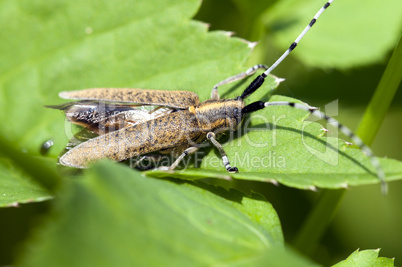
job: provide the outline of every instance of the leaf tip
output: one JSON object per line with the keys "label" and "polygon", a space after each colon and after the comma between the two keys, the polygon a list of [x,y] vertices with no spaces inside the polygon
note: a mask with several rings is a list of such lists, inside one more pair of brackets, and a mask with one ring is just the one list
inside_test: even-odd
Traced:
{"label": "leaf tip", "polygon": [[224,180],[231,181],[232,181],[232,177],[231,176],[221,175],[223,176],[219,176],[219,178]]}
{"label": "leaf tip", "polygon": [[275,87],[280,86],[278,85],[286,80],[287,79],[281,78],[276,76],[271,74],[271,75],[274,79]]}
{"label": "leaf tip", "polygon": [[224,35],[226,35],[227,37],[231,37],[236,34],[234,33],[236,32],[229,31],[224,31]]}
{"label": "leaf tip", "polygon": [[276,180],[272,179],[263,179],[262,181],[271,183],[276,186],[280,185],[279,184]]}
{"label": "leaf tip", "polygon": [[210,28],[211,24],[209,23],[207,23],[201,22],[201,24],[205,29],[207,32]]}
{"label": "leaf tip", "polygon": [[18,202],[14,202],[9,204],[8,203],[7,207],[11,207],[18,208],[20,206]]}
{"label": "leaf tip", "polygon": [[316,192],[317,191],[317,187],[312,185],[313,186],[308,186],[307,189],[308,190]]}
{"label": "leaf tip", "polygon": [[259,42],[252,42],[246,41],[248,45],[248,46],[252,51],[258,43]]}

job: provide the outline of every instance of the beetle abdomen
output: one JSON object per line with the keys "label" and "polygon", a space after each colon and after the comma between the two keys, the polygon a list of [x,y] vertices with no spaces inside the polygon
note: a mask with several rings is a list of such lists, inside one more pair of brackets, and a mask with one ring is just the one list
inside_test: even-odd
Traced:
{"label": "beetle abdomen", "polygon": [[198,123],[195,115],[186,110],[176,112],[142,123],[103,135],[87,141],[75,147],[69,151],[60,158],[60,163],[67,166],[79,168],[84,168],[90,163],[103,158],[108,158],[117,161],[122,161],[134,157],[163,149],[167,149],[179,146],[190,145],[198,139],[203,134],[199,129]]}

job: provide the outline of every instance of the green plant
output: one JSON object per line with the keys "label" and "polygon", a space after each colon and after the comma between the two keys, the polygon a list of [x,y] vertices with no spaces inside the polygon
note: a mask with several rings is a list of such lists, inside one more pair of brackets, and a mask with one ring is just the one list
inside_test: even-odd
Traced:
{"label": "green plant", "polygon": [[[1,9],[0,79],[1,85],[0,114],[4,127],[0,134],[1,153],[0,164],[0,204],[7,210],[22,203],[49,200],[51,208],[41,210],[42,218],[29,235],[24,236],[23,245],[15,246],[19,239],[8,236],[4,243],[13,242],[15,257],[6,256],[3,265],[13,260],[22,265],[41,266],[161,264],[165,263],[211,265],[225,264],[254,265],[310,265],[315,264],[289,250],[284,250],[285,242],[277,213],[261,194],[249,190],[251,186],[266,186],[266,182],[278,182],[289,187],[301,189],[337,189],[379,182],[365,169],[372,170],[371,163],[361,151],[336,138],[326,136],[319,123],[305,121],[307,116],[304,112],[281,108],[274,108],[258,113],[265,118],[254,116],[250,127],[240,129],[240,135],[224,146],[234,165],[239,167],[240,173],[231,176],[232,182],[225,181],[229,176],[223,169],[215,150],[206,150],[200,168],[190,168],[170,174],[159,172],[140,173],[120,164],[102,162],[74,177],[60,175],[56,168],[57,155],[67,142],[63,115],[53,110],[44,109],[42,105],[60,103],[56,93],[61,91],[97,87],[130,87],[173,90],[189,90],[197,92],[201,99],[207,99],[214,83],[246,69],[246,60],[251,52],[250,43],[217,31],[209,32],[203,23],[190,20],[199,8],[199,1],[117,1],[112,2],[88,1],[79,5],[65,1],[18,1],[1,2]],[[378,251],[354,252],[344,263],[357,259],[374,264],[392,265],[393,260],[378,257]],[[402,178],[402,163],[395,160],[380,159],[388,180],[396,180]],[[340,149],[327,151],[325,160],[338,159],[338,165],[330,167],[307,151],[302,140],[302,132],[308,146],[320,152],[325,151],[327,143]],[[271,163],[257,168],[235,155],[247,155],[248,159],[266,157],[271,152]],[[224,97],[236,97],[246,84],[242,82],[223,87],[221,92]],[[56,142],[48,157],[39,156],[39,146],[50,137]],[[273,78],[252,100],[268,98],[267,93],[277,86]],[[3,235],[7,237],[7,221],[11,219],[21,223],[17,216],[3,216]],[[285,159],[285,165],[272,164],[272,155]],[[267,145],[257,149],[249,145],[247,140]],[[276,131],[255,131],[268,126]],[[282,96],[272,96],[271,100],[288,99]],[[325,218],[329,218],[335,208],[330,208]],[[300,237],[299,247],[307,244]],[[319,236],[309,245],[315,247]],[[333,200],[330,206],[336,206],[339,200]]]}

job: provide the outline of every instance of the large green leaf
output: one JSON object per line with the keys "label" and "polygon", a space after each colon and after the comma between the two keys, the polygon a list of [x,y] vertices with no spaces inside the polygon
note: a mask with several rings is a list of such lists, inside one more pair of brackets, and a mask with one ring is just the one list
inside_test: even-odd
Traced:
{"label": "large green leaf", "polygon": [[[395,45],[400,35],[402,22],[402,0],[385,0],[380,3],[375,0],[369,0],[362,2],[358,0],[342,1],[335,0],[319,19],[307,37],[301,41],[294,56],[302,60],[305,64],[316,67],[341,68],[348,68],[378,62],[382,60]],[[285,50],[309,22],[320,7],[327,1],[317,0],[304,1],[288,0],[286,1],[277,1],[276,5],[268,9],[261,18],[269,28],[268,37]],[[271,48],[264,47],[265,51]]]}
{"label": "large green leaf", "polygon": [[[227,77],[244,70],[243,63],[250,51],[249,43],[229,36],[223,32],[208,32],[204,24],[189,20],[199,6],[199,1],[177,1],[171,4],[165,1],[143,2],[122,1],[114,3],[112,7],[102,1],[92,0],[80,5],[65,1],[53,1],[51,6],[47,1],[7,1],[0,2],[2,12],[0,36],[3,40],[0,44],[0,82],[1,86],[0,117],[5,126],[0,133],[0,143],[6,156],[22,151],[29,156],[37,156],[42,142],[52,137],[56,145],[49,154],[54,157],[61,151],[71,133],[69,126],[64,123],[62,113],[47,109],[42,105],[61,103],[56,94],[61,91],[95,87],[130,87],[173,90],[183,89],[197,92],[202,99],[207,99],[214,84]],[[240,173],[232,176],[240,179],[275,180],[287,185],[299,188],[311,188],[315,186],[334,188],[376,182],[376,177],[365,169],[374,170],[359,150],[346,148],[344,143],[340,140],[340,150],[329,150],[326,159],[317,159],[303,146],[303,141],[316,150],[325,150],[327,142],[335,146],[339,143],[335,139],[317,138],[324,133],[318,123],[308,126],[302,139],[301,131],[305,114],[285,107],[268,109],[254,115],[252,131],[242,135],[224,146],[233,164],[239,167]],[[214,149],[205,157],[200,170],[190,170],[173,176],[210,177],[229,176],[223,169]],[[10,162],[14,169],[36,178],[40,172],[33,166],[25,166],[26,160],[21,160],[17,157],[12,157]],[[390,180],[402,177],[401,164],[390,160],[384,160],[382,164]],[[274,131],[254,131],[258,124],[264,126],[256,117],[259,113],[272,122],[272,118],[280,118]],[[261,162],[271,156],[285,160],[286,166],[257,166],[252,162],[243,162],[254,158]],[[240,94],[246,84],[240,83],[234,86],[225,86],[219,90],[224,97],[233,97]],[[252,99],[266,98],[266,92],[277,85],[272,79]],[[325,160],[339,157],[338,165],[328,167]],[[265,146],[257,148],[248,144],[248,140]],[[41,197],[28,195],[23,198],[36,199]],[[3,177],[12,177],[5,171]],[[18,189],[18,183],[14,183],[14,189]]]}
{"label": "large green leaf", "polygon": [[12,163],[9,159],[5,158],[0,158],[0,207],[5,206],[18,206],[19,203],[24,203],[38,201],[42,201],[51,198],[51,195],[40,185],[28,175],[21,170],[14,167]]}
{"label": "large green leaf", "polygon": [[[318,123],[304,120],[309,116],[305,111],[295,110],[289,107],[270,107],[251,116],[250,120],[245,120],[244,124],[249,126],[241,129],[223,146],[232,164],[238,167],[240,173],[230,174],[225,171],[219,155],[216,150],[202,151],[208,154],[202,158],[201,168],[197,170],[191,169],[171,173],[147,172],[153,176],[171,176],[190,179],[213,177],[225,179],[231,178],[262,181],[277,181],[288,186],[304,189],[312,189],[316,187],[329,188],[344,188],[350,185],[359,185],[375,183],[379,182],[376,172],[369,158],[359,149],[342,140],[332,137],[326,137],[324,128]],[[402,178],[402,163],[392,159],[380,159],[381,166],[385,170],[388,182]],[[278,96],[273,96],[270,101],[285,101],[300,102],[294,99]],[[336,129],[332,129],[332,135],[337,133]]]}
{"label": "large green leaf", "polygon": [[87,172],[85,176],[72,180],[63,188],[51,214],[39,230],[35,232],[34,241],[30,241],[22,266],[109,266],[113,265],[124,266],[159,266],[167,263],[183,266],[193,264],[201,265],[232,264],[252,264],[260,259],[271,248],[283,249],[283,238],[278,217],[271,205],[258,196],[248,197],[238,192],[212,188],[206,190],[193,185],[146,177],[140,173],[120,165],[109,163],[99,165]]}
{"label": "large green leaf", "polygon": [[[71,134],[70,126],[64,123],[63,113],[48,109],[44,105],[61,103],[57,93],[64,90],[73,90],[94,87],[129,87],[174,90],[193,90],[198,92],[202,99],[208,98],[211,89],[215,83],[229,76],[244,70],[243,64],[251,50],[247,41],[229,37],[225,32],[208,32],[205,24],[190,20],[191,16],[196,12],[200,4],[199,0],[170,2],[166,1],[134,1],[122,0],[111,3],[97,0],[90,0],[79,3],[68,1],[25,0],[21,1],[5,0],[0,3],[0,73],[0,118],[4,126],[0,131],[0,144],[3,154],[17,173],[23,173],[20,183],[8,172],[1,168],[1,175],[14,182],[11,190],[16,191],[28,184],[31,176],[41,180],[41,172],[47,174],[36,164],[29,164],[30,158],[38,156],[41,144],[51,138],[55,144],[49,155],[54,159],[62,150]],[[27,199],[39,199],[37,195],[28,194],[20,199],[23,203]],[[221,91],[226,92],[231,88],[227,87]]]}
{"label": "large green leaf", "polygon": [[203,99],[207,98],[213,85],[228,76],[244,70],[243,63],[250,51],[248,43],[239,39],[230,38],[223,32],[208,33],[205,24],[189,20],[198,7],[200,1],[177,1],[173,3],[164,1],[126,1],[114,2],[112,6],[99,0],[87,1],[82,6],[66,1],[53,1],[53,6],[47,1],[22,1],[18,2],[9,0],[1,3],[2,16],[1,43],[0,81],[2,86],[1,118],[9,127],[2,129],[1,138],[8,140],[32,153],[37,152],[38,146],[44,139],[55,136],[55,144],[64,143],[62,136],[63,122],[61,113],[46,109],[42,105],[60,103],[57,94],[63,90],[72,90],[96,87],[129,87],[174,90],[197,90]]}
{"label": "large green leaf", "polygon": [[366,250],[360,251],[358,250],[352,253],[347,259],[336,264],[333,266],[340,267],[345,267],[352,266],[350,267],[359,266],[379,266],[390,267],[394,266],[394,259],[391,259],[382,257],[378,257],[379,253],[379,249],[377,250]]}

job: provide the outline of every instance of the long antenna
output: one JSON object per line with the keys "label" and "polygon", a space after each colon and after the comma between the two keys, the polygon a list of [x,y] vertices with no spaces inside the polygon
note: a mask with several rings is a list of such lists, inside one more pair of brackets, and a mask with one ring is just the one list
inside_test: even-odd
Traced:
{"label": "long antenna", "polygon": [[[387,194],[388,188],[385,178],[385,174],[381,167],[378,159],[374,155],[370,148],[357,136],[348,128],[340,123],[336,120],[315,109],[296,103],[288,102],[266,102],[258,101],[248,105],[242,109],[242,113],[250,113],[264,108],[270,106],[291,106],[291,107],[307,111],[319,118],[325,120],[330,124],[338,128],[347,136],[352,139],[355,144],[370,157],[372,164],[377,169],[377,175],[380,181],[383,194]],[[237,99],[241,99],[242,100],[246,98],[258,89],[264,82],[268,74],[272,72],[290,53],[297,46],[300,41],[312,27],[320,16],[330,5],[335,0],[329,0],[315,15],[315,16],[280,58],[275,61],[267,70],[255,78],[251,83]],[[247,72],[251,73],[256,69],[264,67],[263,65],[256,65]]]}
{"label": "long antenna", "polygon": [[314,17],[296,39],[284,53],[281,57],[264,72],[265,76],[266,76],[273,71],[272,70],[276,68],[290,53],[297,46],[300,41],[305,35],[312,27],[320,16],[330,5],[334,0],[329,0],[316,14]]}
{"label": "long antenna", "polygon": [[265,79],[269,73],[270,73],[289,55],[291,51],[295,49],[298,44],[301,40],[312,27],[320,16],[330,5],[334,0],[329,0],[315,15],[308,25],[305,28],[296,39],[290,46],[283,54],[280,58],[276,60],[274,64],[273,64],[264,72],[255,78],[255,79],[244,91],[240,97],[237,98],[241,99],[245,99],[246,98],[258,89],[263,84]]}

